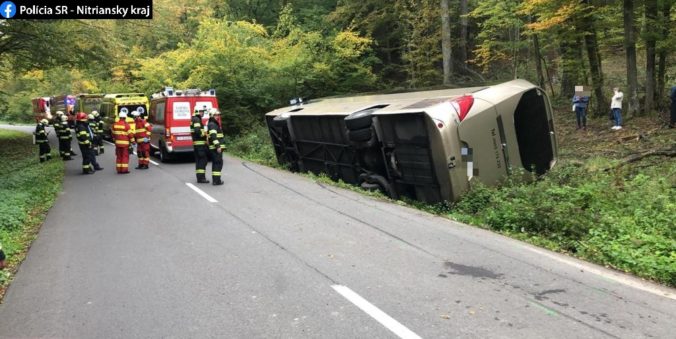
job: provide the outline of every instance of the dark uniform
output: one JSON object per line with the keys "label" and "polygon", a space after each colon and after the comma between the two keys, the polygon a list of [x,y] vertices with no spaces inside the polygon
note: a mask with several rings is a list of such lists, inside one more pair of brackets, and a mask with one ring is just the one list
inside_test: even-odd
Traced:
{"label": "dark uniform", "polygon": [[94,126],[96,132],[98,136],[97,145],[98,150],[98,154],[103,154],[104,152],[103,135],[104,137],[104,123],[100,116],[98,114],[95,118],[96,122]]}
{"label": "dark uniform", "polygon": [[46,122],[42,121],[36,125],[35,134],[36,143],[39,148],[39,157],[40,163],[51,159],[51,148],[47,137],[47,133],[45,129],[46,125]]}
{"label": "dark uniform", "polygon": [[68,123],[61,121],[61,117],[58,115],[54,122],[54,126],[55,132],[57,136],[59,148],[59,154],[63,160],[71,160],[70,147],[70,137],[71,137],[69,129],[67,127],[63,127]]}
{"label": "dark uniform", "polygon": [[94,152],[93,144],[94,138],[94,134],[89,125],[86,121],[78,121],[76,125],[76,133],[83,161],[82,162],[82,168],[83,174],[90,174],[95,172],[95,170],[102,170],[102,169],[97,162]]}
{"label": "dark uniform", "polygon": [[222,185],[223,183],[221,179],[221,171],[223,166],[222,149],[224,142],[224,135],[221,127],[214,116],[210,117],[207,125],[209,136],[208,140],[209,142],[209,150],[212,161],[212,175],[213,185]]}
{"label": "dark uniform", "polygon": [[196,165],[196,177],[198,183],[209,183],[205,176],[206,170],[206,166],[208,162],[207,153],[208,153],[207,142],[207,134],[204,128],[200,114],[196,111],[191,119],[190,131],[194,148],[194,152]]}

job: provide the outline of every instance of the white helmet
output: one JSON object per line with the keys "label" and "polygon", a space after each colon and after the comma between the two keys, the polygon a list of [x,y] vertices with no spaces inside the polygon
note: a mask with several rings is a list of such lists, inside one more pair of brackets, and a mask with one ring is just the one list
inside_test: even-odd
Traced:
{"label": "white helmet", "polygon": [[58,116],[60,116],[64,114],[62,111],[57,111],[56,114]]}
{"label": "white helmet", "polygon": [[131,112],[131,114],[133,117],[137,117],[141,114],[136,110],[135,110]]}
{"label": "white helmet", "polygon": [[41,119],[40,122],[41,124],[46,125],[48,124],[48,120],[46,119]]}
{"label": "white helmet", "polygon": [[90,113],[95,117],[99,115],[98,111],[94,110]]}
{"label": "white helmet", "polygon": [[90,114],[86,117],[90,120],[94,120],[95,118],[93,114]]}
{"label": "white helmet", "polygon": [[61,115],[61,121],[63,122],[67,122],[68,118],[66,115]]}
{"label": "white helmet", "polygon": [[209,109],[209,113],[210,117],[214,117],[221,114],[219,110],[214,108],[210,108],[212,109]]}
{"label": "white helmet", "polygon": [[120,112],[119,114],[119,118],[125,118],[127,117],[127,113],[125,112]]}

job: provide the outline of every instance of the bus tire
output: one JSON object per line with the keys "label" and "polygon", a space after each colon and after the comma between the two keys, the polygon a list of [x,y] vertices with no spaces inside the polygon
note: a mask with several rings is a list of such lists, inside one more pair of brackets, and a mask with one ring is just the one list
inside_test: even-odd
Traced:
{"label": "bus tire", "polygon": [[371,112],[363,111],[355,112],[345,117],[344,120],[347,129],[351,131],[364,129],[370,127],[372,124],[372,116]]}
{"label": "bus tire", "polygon": [[373,135],[372,131],[370,127],[366,127],[368,128],[364,128],[355,130],[348,130],[348,138],[350,141],[359,143],[360,142],[365,142],[370,141]]}

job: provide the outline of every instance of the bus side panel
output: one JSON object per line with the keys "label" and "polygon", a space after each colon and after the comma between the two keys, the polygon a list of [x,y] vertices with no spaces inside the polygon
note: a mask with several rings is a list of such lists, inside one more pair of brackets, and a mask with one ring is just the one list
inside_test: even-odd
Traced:
{"label": "bus side panel", "polygon": [[328,175],[334,180],[341,179],[346,182],[354,184],[359,184],[359,171],[356,165],[356,153],[347,138],[343,115],[337,116],[294,116],[290,118],[290,123],[302,170],[310,171],[317,174],[324,173]]}
{"label": "bus side panel", "polygon": [[399,195],[407,196],[425,202],[440,202],[442,198],[435,168],[428,130],[429,126],[426,122],[426,115],[422,113],[408,113],[404,114],[396,114],[378,115],[383,153],[390,177]]}

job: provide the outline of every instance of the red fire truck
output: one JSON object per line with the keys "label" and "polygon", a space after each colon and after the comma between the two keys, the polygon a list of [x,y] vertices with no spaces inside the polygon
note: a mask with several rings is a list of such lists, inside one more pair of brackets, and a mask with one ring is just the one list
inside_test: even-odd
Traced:
{"label": "red fire truck", "polygon": [[32,99],[32,106],[35,120],[37,122],[43,119],[51,120],[52,118],[51,108],[52,102],[52,98],[48,97],[40,97]]}

